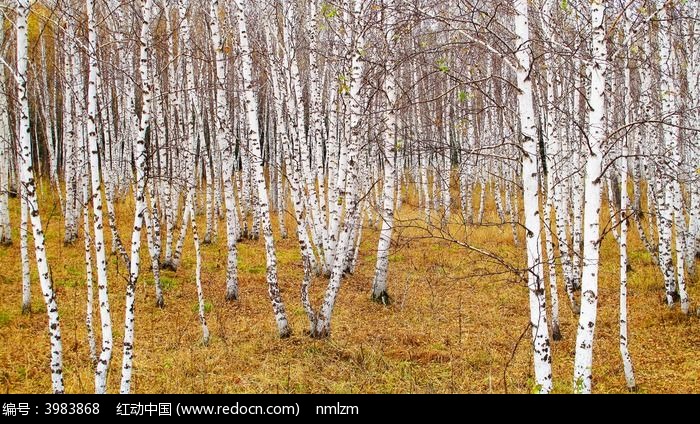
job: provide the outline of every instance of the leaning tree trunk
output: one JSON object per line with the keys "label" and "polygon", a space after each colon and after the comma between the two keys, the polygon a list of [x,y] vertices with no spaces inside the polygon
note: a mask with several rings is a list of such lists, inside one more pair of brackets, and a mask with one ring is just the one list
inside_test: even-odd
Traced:
{"label": "leaning tree trunk", "polygon": [[[291,144],[286,130],[287,126],[283,116],[283,105],[282,98],[287,97],[286,84],[281,84],[280,69],[271,63],[272,71],[270,77],[272,85],[272,94],[274,105],[278,146],[285,162],[296,223],[296,231],[305,273],[301,291],[302,303],[309,317],[311,331],[313,331],[315,317],[308,299],[308,291],[311,281],[310,276],[316,262],[304,220],[305,207],[301,199],[301,190],[300,171],[297,166],[298,162],[292,163],[290,148]],[[272,46],[269,41],[272,36],[267,36],[268,47],[272,52]],[[268,33],[273,33],[268,27]]]}
{"label": "leaning tree trunk", "polygon": [[142,0],[142,25],[140,35],[140,63],[139,68],[142,87],[142,110],[134,152],[136,164],[136,173],[135,196],[136,201],[131,244],[130,273],[126,291],[126,304],[122,370],[120,392],[125,395],[130,392],[132,377],[134,349],[135,299],[136,283],[139,275],[140,259],[141,233],[146,205],[144,201],[146,160],[145,139],[150,120],[152,84],[148,74],[149,42],[150,44],[149,29],[153,0]]}
{"label": "leaning tree trunk", "polygon": [[315,330],[312,334],[315,337],[330,337],[331,318],[336,298],[340,288],[346,260],[347,249],[353,249],[351,234],[353,233],[358,212],[359,204],[357,193],[358,187],[358,154],[360,133],[362,129],[360,125],[362,108],[360,95],[361,81],[364,66],[362,61],[361,52],[364,47],[364,41],[360,26],[361,15],[363,6],[361,0],[354,0],[352,13],[354,17],[353,27],[355,39],[351,47],[352,51],[350,88],[346,94],[349,98],[350,114],[350,135],[347,150],[347,160],[348,166],[345,193],[345,199],[347,203],[345,219],[335,250],[329,281],[318,317]]}
{"label": "leaning tree trunk", "polygon": [[256,186],[261,216],[266,253],[268,292],[271,302],[280,337],[288,337],[291,333],[288,323],[285,307],[281,297],[277,276],[277,261],[270,219],[270,212],[267,189],[266,189],[258,126],[258,107],[257,96],[253,90],[252,79],[252,56],[249,44],[243,0],[236,0],[239,41],[241,50],[242,70],[248,134],[250,160]]}

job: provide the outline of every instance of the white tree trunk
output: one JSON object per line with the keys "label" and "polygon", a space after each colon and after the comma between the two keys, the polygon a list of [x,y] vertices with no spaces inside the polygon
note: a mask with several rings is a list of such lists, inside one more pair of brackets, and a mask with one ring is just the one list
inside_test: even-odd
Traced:
{"label": "white tree trunk", "polygon": [[323,147],[325,143],[325,128],[323,117],[321,113],[322,104],[320,75],[319,74],[317,52],[317,31],[317,0],[310,0],[309,4],[307,26],[307,34],[309,45],[309,59],[310,117],[311,135],[310,140],[313,150],[316,167],[315,173],[318,186],[318,228],[320,232],[320,240],[321,252],[320,257],[323,261],[325,245],[328,236],[327,231],[327,226],[323,225],[326,221],[326,215],[325,176],[323,154]]}
{"label": "white tree trunk", "polygon": [[[300,75],[297,57],[299,53],[296,48],[296,39],[292,37],[292,31],[291,26],[294,21],[294,7],[290,2],[283,0],[282,5],[285,17],[283,28],[283,46],[289,50],[285,56],[287,59],[290,79],[289,84],[289,113],[295,112],[295,116],[290,118],[295,122],[296,140],[300,152],[299,156],[301,175],[304,186],[308,195],[302,198],[307,204],[307,214],[311,221],[311,235],[315,245],[319,251],[319,256],[324,257],[324,229],[322,223],[321,210],[319,204],[319,196],[316,188],[317,178],[315,177],[316,171],[310,164],[311,152],[309,145],[309,140],[307,136]],[[312,116],[312,119],[320,120],[320,118]],[[326,264],[322,262],[323,268],[326,269]],[[310,124],[318,126],[320,122]],[[312,135],[316,128],[311,128]]]}
{"label": "white tree trunk", "polygon": [[[574,294],[574,283],[569,244],[566,228],[566,217],[567,211],[563,194],[563,182],[561,178],[561,169],[565,166],[564,159],[561,153],[560,128],[560,114],[556,107],[558,80],[555,71],[558,64],[555,60],[554,54],[548,52],[545,56],[546,67],[546,118],[544,131],[547,163],[547,199],[545,215],[548,260],[550,269],[550,290],[552,294],[552,318],[553,338],[557,341],[560,337],[558,326],[558,316],[555,318],[555,310],[558,314],[558,303],[556,296],[557,279],[553,235],[556,230],[566,292],[574,316],[578,316],[579,310]],[[556,43],[556,28],[552,19],[559,4],[552,0],[546,2],[546,9],[543,19],[543,27],[546,37]],[[555,215],[555,221],[553,226],[550,218],[553,211]]]}
{"label": "white tree trunk", "polygon": [[[627,146],[625,145],[622,150],[622,157],[620,161],[621,184],[620,191],[621,195],[620,216],[620,235],[619,239],[620,253],[620,336],[619,345],[626,382],[629,390],[636,390],[636,386],[631,358],[628,347],[629,340],[628,335],[627,294],[627,271],[628,265],[627,244],[628,222],[630,215],[628,210],[629,204],[629,199],[627,189]],[[625,69],[628,76],[629,74],[629,69]],[[632,105],[626,104],[628,108]]]}
{"label": "white tree trunk", "polygon": [[[316,268],[316,261],[313,251],[304,219],[305,205],[302,200],[299,164],[298,160],[293,164],[290,149],[291,145],[286,128],[287,124],[284,119],[282,99],[288,97],[285,85],[280,83],[281,77],[280,69],[272,64],[271,80],[273,89],[272,93],[274,105],[276,128],[280,152],[284,159],[288,175],[296,225],[296,231],[302,257],[303,265],[311,268],[304,273],[309,273]],[[308,289],[312,280],[305,278],[302,287],[302,303],[308,300]],[[267,35],[266,40],[268,44],[268,49],[272,51],[272,46],[268,40],[274,37]],[[310,322],[313,329],[314,317]],[[305,308],[311,308],[309,303]],[[269,27],[267,32],[271,33]]]}
{"label": "white tree trunk", "polygon": [[28,0],[17,0],[17,19],[16,23],[17,37],[17,83],[19,104],[18,115],[19,124],[20,178],[29,211],[33,235],[40,284],[48,316],[50,340],[52,389],[54,393],[64,393],[62,358],[62,346],[60,322],[56,298],[53,288],[51,273],[47,259],[44,233],[40,215],[33,170],[30,130],[29,104],[27,88],[28,50],[28,20],[30,4]]}
{"label": "white tree trunk", "polygon": [[[7,96],[8,90],[4,70],[0,74],[0,245],[8,245],[12,243],[11,236],[10,217],[8,197],[10,168],[11,142],[11,131],[9,117],[9,108]],[[0,33],[0,45],[4,45],[5,33],[3,29]],[[5,28],[4,23],[4,14],[0,14],[0,28]]]}
{"label": "white tree trunk", "polygon": [[64,73],[65,77],[64,90],[63,120],[62,125],[63,131],[64,173],[64,177],[66,189],[64,213],[65,232],[64,237],[64,244],[72,244],[77,237],[77,225],[76,177],[77,169],[75,156],[77,131],[76,124],[73,116],[75,104],[73,92],[75,90],[73,76],[73,60],[79,60],[74,49],[75,26],[70,16],[67,25],[67,32],[64,37],[66,52],[64,59]]}
{"label": "white tree trunk", "polygon": [[90,359],[94,368],[97,364],[97,358],[93,319],[93,301],[94,297],[93,282],[92,257],[91,253],[92,245],[92,238],[90,237],[89,218],[89,197],[87,184],[83,185],[83,221],[84,243],[86,274],[86,311],[85,320]]}
{"label": "white tree trunk", "polygon": [[89,37],[89,76],[87,105],[88,119],[87,125],[88,135],[89,164],[91,179],[91,200],[93,211],[93,240],[96,264],[102,340],[101,350],[95,373],[95,393],[106,393],[107,377],[113,349],[112,325],[108,292],[106,249],[104,235],[104,228],[102,198],[102,184],[100,170],[97,123],[98,119],[98,101],[97,97],[100,81],[98,62],[97,37],[98,28],[94,0],[87,0],[87,6]]}
{"label": "white tree trunk", "polygon": [[[636,385],[631,357],[628,346],[629,344],[627,302],[628,295],[627,288],[628,257],[627,250],[628,223],[633,217],[633,213],[630,209],[628,190],[628,157],[629,153],[628,140],[635,140],[633,135],[621,140],[622,144],[620,166],[620,234],[619,238],[620,254],[620,312],[619,347],[627,386],[630,391],[636,391]],[[626,65],[624,72],[624,85],[627,89],[624,98],[624,123],[632,123],[632,94],[630,89],[631,85],[631,70],[629,64],[630,51],[625,58]],[[628,38],[632,32],[633,17],[632,11],[625,11],[625,33]],[[629,49],[631,47],[628,43],[625,47]]]}
{"label": "white tree trunk", "polygon": [[29,214],[25,191],[20,184],[19,190],[21,217],[19,230],[20,234],[20,252],[22,267],[22,313],[31,313],[31,288],[30,263],[28,246]]}
{"label": "white tree trunk", "polygon": [[[663,200],[660,208],[659,231],[660,260],[666,282],[669,305],[673,304],[674,291],[668,287],[676,287],[680,300],[682,313],[687,314],[689,310],[689,300],[685,285],[684,259],[685,253],[685,215],[683,210],[678,172],[680,164],[680,153],[678,143],[680,128],[679,116],[676,112],[677,87],[673,78],[676,73],[675,67],[679,66],[674,53],[674,42],[665,2],[657,0],[657,6],[660,10],[658,14],[660,23],[659,46],[660,73],[661,75],[659,88],[661,100],[661,113],[664,120],[663,131],[663,150],[661,162],[656,166],[661,166],[661,186],[659,190],[663,190]],[[673,228],[675,225],[675,243],[674,247],[676,259],[675,276],[671,248]]]}
{"label": "white tree trunk", "polygon": [[605,140],[605,80],[607,64],[607,51],[605,43],[605,5],[601,3],[593,3],[590,8],[591,14],[592,44],[593,59],[590,66],[591,82],[589,97],[589,153],[586,162],[584,211],[585,230],[583,235],[584,243],[584,251],[582,260],[581,301],[581,309],[577,334],[574,373],[574,391],[578,393],[590,393],[592,384],[593,342],[597,313],[599,257],[600,252],[599,225],[601,203],[602,155],[602,144]]}
{"label": "white tree trunk", "polygon": [[516,0],[515,32],[517,37],[516,45],[518,49],[516,56],[518,62],[517,75],[519,116],[522,135],[523,154],[522,159],[523,197],[525,218],[529,300],[532,331],[534,367],[537,390],[541,393],[549,393],[552,388],[551,353],[546,314],[546,306],[544,286],[544,273],[541,249],[541,231],[539,205],[537,134],[533,97],[532,83],[529,74],[531,59],[529,51],[528,4],[527,0]]}
{"label": "white tree trunk", "polygon": [[202,341],[205,346],[209,344],[209,332],[205,315],[205,305],[201,279],[201,267],[202,261],[200,249],[200,245],[196,219],[194,219],[195,213],[193,209],[195,202],[192,198],[194,196],[194,192],[192,189],[189,194],[190,199],[188,199],[187,203],[190,209],[190,213],[192,217],[191,222],[193,234],[193,240],[196,258],[196,266],[195,277],[197,293],[199,318],[202,329],[203,335]]}
{"label": "white tree trunk", "polygon": [[231,133],[228,115],[229,107],[226,95],[226,75],[225,71],[226,59],[224,52],[224,44],[220,34],[219,11],[218,0],[212,0],[210,8],[211,18],[210,25],[213,45],[216,55],[216,138],[219,151],[222,159],[224,194],[226,213],[227,245],[226,292],[225,296],[227,300],[237,300],[239,295],[237,272],[238,261],[237,256],[237,228],[235,202],[235,196],[232,177],[234,147],[230,142],[233,138]]}
{"label": "white tree trunk", "polygon": [[252,85],[252,57],[245,19],[245,14],[243,6],[243,0],[236,0],[239,40],[241,51],[242,70],[248,129],[248,139],[250,148],[251,165],[256,185],[261,216],[266,253],[268,292],[271,302],[280,337],[288,337],[290,333],[284,304],[281,297],[277,277],[277,261],[270,219],[270,212],[267,192],[264,175],[263,163],[260,151],[260,145],[258,123],[258,105],[257,98]]}
{"label": "white tree trunk", "polygon": [[386,127],[383,134],[384,142],[384,169],[382,198],[383,202],[381,213],[382,225],[379,238],[374,280],[372,290],[372,299],[383,304],[388,304],[389,300],[387,289],[387,278],[389,262],[389,251],[393,227],[394,213],[396,169],[395,165],[396,147],[396,108],[397,92],[395,74],[395,62],[393,58],[393,49],[395,44],[394,33],[394,0],[385,0],[384,5],[386,9],[385,28],[387,47],[387,60],[385,66],[385,76],[383,87],[387,97],[387,103],[384,109],[384,123]]}
{"label": "white tree trunk", "polygon": [[347,147],[347,160],[348,164],[347,181],[345,191],[346,215],[335,251],[329,283],[324,296],[324,300],[316,324],[316,328],[313,334],[316,337],[328,337],[330,333],[330,322],[335,301],[340,288],[341,280],[344,272],[347,249],[353,247],[351,236],[354,229],[359,206],[357,197],[358,159],[359,140],[362,129],[360,125],[362,106],[360,95],[361,79],[363,71],[363,63],[361,59],[361,52],[364,47],[364,42],[361,28],[362,2],[358,0],[352,2],[354,42],[352,46],[352,53],[350,87],[347,94],[349,98],[350,114],[350,140]]}
{"label": "white tree trunk", "polygon": [[[573,212],[573,218],[570,223],[572,236],[572,242],[571,255],[573,259],[572,264],[572,284],[575,290],[581,289],[582,230],[583,222],[582,211],[584,207],[584,188],[583,179],[581,175],[583,146],[580,139],[578,124],[583,128],[585,124],[581,119],[573,119],[570,131],[575,135],[568,143],[571,156],[570,170],[572,174],[570,178],[571,192],[571,201],[570,206]],[[579,94],[579,91],[586,91],[582,81],[580,67],[580,60],[574,60],[574,81],[575,91],[573,97],[573,108],[572,112],[575,117],[580,117],[581,101],[583,94]]]}
{"label": "white tree trunk", "polygon": [[[700,257],[700,177],[697,164],[700,160],[700,131],[694,131],[689,134],[692,139],[688,142],[690,173],[695,173],[689,184],[690,197],[688,233],[685,259],[689,278],[692,281],[698,282],[698,276],[696,264],[696,258]],[[692,128],[700,128],[700,27],[696,20],[691,29],[686,27],[686,33],[689,56],[687,73],[688,87],[688,94],[690,98],[690,107],[692,111],[687,114],[688,126]],[[695,7],[695,18],[700,17],[700,13]],[[686,10],[690,10],[690,6]]]}
{"label": "white tree trunk", "polygon": [[142,87],[142,110],[134,152],[136,164],[135,205],[133,229],[132,233],[129,278],[126,290],[125,323],[123,348],[122,371],[120,393],[125,394],[130,393],[132,377],[133,363],[135,312],[135,291],[139,274],[140,260],[141,232],[146,205],[145,200],[145,173],[147,154],[145,147],[145,139],[150,120],[152,89],[152,84],[148,70],[150,37],[149,30],[153,0],[141,0],[142,14],[142,25],[140,33],[140,62],[139,69]]}
{"label": "white tree trunk", "polygon": [[[178,93],[175,88],[176,84],[176,68],[175,51],[174,49],[175,39],[168,43],[167,54],[167,82],[168,100],[165,112],[169,117],[167,124],[168,145],[170,149],[177,150],[178,139],[177,137],[179,128],[175,121],[179,114],[179,100]],[[165,224],[166,232],[164,260],[162,266],[163,269],[172,269],[173,248],[173,234],[177,220],[178,202],[179,195],[177,190],[173,187],[172,178],[166,184],[167,188],[165,194],[166,205],[165,214]],[[171,20],[171,15],[170,5],[166,3],[164,12],[166,33],[170,34],[174,32]],[[173,173],[177,173],[177,166],[180,162],[176,160],[176,152],[170,151],[170,167],[169,172]]]}

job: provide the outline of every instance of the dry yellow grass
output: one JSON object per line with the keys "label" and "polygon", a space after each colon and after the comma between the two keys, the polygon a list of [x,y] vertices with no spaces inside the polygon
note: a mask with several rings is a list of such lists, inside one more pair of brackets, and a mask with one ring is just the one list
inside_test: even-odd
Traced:
{"label": "dry yellow grass", "polygon": [[[225,238],[223,221],[217,243],[203,247],[203,279],[212,341],[203,347],[197,318],[193,247],[189,236],[178,272],[163,271],[166,309],[156,309],[149,267],[143,267],[137,290],[135,367],[132,390],[138,393],[249,393],[480,392],[531,392],[533,385],[529,333],[518,343],[528,323],[527,289],[511,275],[487,275],[497,269],[476,255],[450,242],[414,238],[416,230],[404,230],[390,263],[390,290],[395,302],[388,308],[369,301],[369,290],[372,282],[377,231],[366,229],[356,272],[344,281],[334,313],[330,340],[314,340],[303,334],[308,322],[298,300],[302,272],[295,238],[276,239],[281,287],[294,333],[290,339],[279,340],[266,292],[263,241],[239,243],[240,302],[224,302]],[[662,305],[662,278],[631,229],[629,294],[630,347],[641,392],[700,392],[700,328],[697,317],[687,317]],[[50,391],[46,316],[34,270],[32,315],[22,315],[17,199],[11,200],[14,246],[0,248],[0,391],[42,393]],[[91,392],[94,386],[84,327],[85,279],[82,239],[74,246],[63,247],[60,209],[50,195],[42,195],[42,219],[47,223],[48,251],[60,308],[63,337],[66,392]],[[608,393],[626,392],[618,346],[618,249],[610,236],[603,244],[598,325],[594,349],[594,391]],[[569,392],[571,387],[576,323],[560,288],[562,341],[553,344],[555,392]],[[125,269],[112,255],[109,274],[115,347],[109,379],[109,391],[118,391],[124,312]],[[470,229],[469,240],[519,263],[523,250],[513,247],[509,226]],[[123,237],[128,238],[134,209],[128,202],[117,205]],[[317,304],[327,280],[316,278],[313,293]],[[697,283],[688,287],[693,305],[700,295]],[[404,218],[416,213],[409,204],[401,211]],[[496,219],[492,203],[486,216]],[[201,233],[204,228],[204,216],[200,216]]]}

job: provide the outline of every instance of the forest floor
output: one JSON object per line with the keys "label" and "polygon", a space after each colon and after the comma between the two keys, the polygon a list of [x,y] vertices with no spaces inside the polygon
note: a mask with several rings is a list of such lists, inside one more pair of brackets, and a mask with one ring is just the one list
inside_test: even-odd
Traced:
{"label": "forest floor", "polygon": [[[344,280],[335,308],[330,340],[313,340],[305,334],[309,322],[299,300],[302,270],[291,217],[287,219],[290,237],[281,240],[274,222],[281,288],[293,333],[289,339],[279,339],[267,294],[263,241],[244,240],[238,244],[240,300],[234,303],[224,301],[226,254],[224,221],[220,221],[218,241],[202,247],[204,292],[211,340],[208,346],[202,345],[194,279],[195,259],[190,230],[178,272],[162,271],[166,308],[156,308],[152,275],[145,265],[138,283],[133,392],[138,393],[385,393],[531,392],[534,386],[530,341],[527,286],[493,262],[448,240],[424,237],[424,231],[399,224],[390,258],[389,289],[394,301],[387,307],[370,301],[369,292],[373,279],[378,231],[365,227],[356,272]],[[700,319],[663,306],[663,278],[640,243],[636,230],[630,229],[629,318],[630,348],[640,393],[700,392]],[[50,390],[49,347],[45,309],[38,284],[32,251],[32,314],[21,315],[21,267],[19,258],[18,199],[11,199],[14,245],[0,248],[0,392],[46,393]],[[41,198],[42,217],[46,228],[49,258],[60,309],[66,392],[93,392],[93,371],[88,353],[85,324],[85,268],[82,236],[73,246],[64,246],[61,207],[46,193]],[[603,241],[598,320],[594,348],[594,391],[600,393],[627,392],[618,347],[619,258],[617,244],[610,234]],[[555,392],[571,392],[576,324],[562,287],[558,287],[563,340],[553,343],[553,377]],[[126,269],[114,254],[109,259],[109,286],[115,345],[109,378],[109,391],[118,391],[121,363]],[[495,253],[511,264],[522,267],[525,249],[514,247],[510,225],[492,225],[452,231],[461,239]],[[133,218],[133,204],[126,202],[117,205],[122,238],[128,242]],[[313,281],[313,298],[317,306],[328,280],[320,276]],[[400,212],[402,220],[418,215],[410,197]],[[689,284],[692,311],[696,310],[700,293],[700,284]],[[489,221],[497,219],[492,200],[485,215]],[[200,236],[204,234],[205,216],[198,216]],[[149,263],[144,237],[142,263]],[[94,320],[99,344],[99,315]]]}

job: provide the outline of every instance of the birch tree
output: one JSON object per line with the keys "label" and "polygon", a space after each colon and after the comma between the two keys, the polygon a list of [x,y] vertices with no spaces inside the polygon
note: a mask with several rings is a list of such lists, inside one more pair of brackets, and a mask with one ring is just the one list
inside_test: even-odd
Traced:
{"label": "birch tree", "polygon": [[50,367],[51,371],[52,389],[53,393],[64,393],[61,329],[57,301],[53,286],[51,273],[47,258],[45,239],[36,190],[32,153],[29,111],[29,102],[27,89],[28,51],[28,18],[30,10],[29,0],[17,0],[16,7],[17,16],[16,27],[17,86],[19,131],[18,138],[20,154],[20,183],[29,213],[40,285],[48,316],[51,357]]}
{"label": "birch tree", "polygon": [[126,299],[124,333],[122,367],[120,393],[128,394],[131,389],[134,350],[135,300],[136,284],[139,276],[140,260],[141,234],[146,206],[145,201],[145,184],[146,176],[145,171],[146,155],[145,140],[150,121],[151,105],[151,89],[152,83],[149,77],[149,66],[150,33],[149,29],[153,0],[141,0],[142,24],[139,39],[140,48],[139,69],[142,87],[142,107],[137,139],[134,152],[136,164],[135,199],[136,200],[131,244],[129,278],[126,290]]}
{"label": "birch tree", "polygon": [[112,326],[108,290],[106,248],[105,244],[102,197],[102,185],[98,141],[98,99],[97,95],[100,84],[100,79],[98,59],[97,20],[94,0],[87,0],[86,5],[88,20],[89,77],[87,102],[88,122],[87,126],[91,193],[91,200],[93,216],[93,242],[95,254],[102,340],[101,349],[95,372],[95,393],[106,393],[107,377],[111,360],[113,343]]}
{"label": "birch tree", "polygon": [[330,326],[332,313],[344,273],[347,249],[353,246],[351,235],[355,227],[358,213],[361,210],[357,193],[359,139],[361,132],[361,102],[360,91],[363,68],[361,53],[364,46],[364,40],[361,23],[363,12],[362,1],[354,0],[351,4],[352,33],[350,73],[350,86],[346,93],[350,110],[349,123],[350,132],[347,149],[347,161],[348,165],[345,190],[346,214],[335,250],[329,282],[325,293],[323,302],[315,323],[315,329],[312,335],[321,338],[330,336]]}
{"label": "birch tree", "polygon": [[[669,306],[673,306],[676,289],[680,299],[681,309],[685,315],[689,310],[689,303],[685,283],[684,259],[685,245],[685,220],[677,171],[680,161],[680,154],[678,146],[679,130],[678,114],[674,113],[676,108],[677,90],[673,77],[675,73],[672,29],[667,20],[667,12],[665,3],[659,0],[657,4],[659,9],[658,17],[660,26],[659,35],[659,56],[661,77],[659,88],[661,103],[661,112],[667,122],[662,125],[662,135],[664,151],[668,152],[657,166],[661,168],[660,187],[656,189],[663,192],[663,198],[660,202],[659,227],[659,258],[663,271]],[[671,249],[675,249],[676,257],[675,274]],[[672,231],[675,226],[675,244],[672,248]]]}
{"label": "birch tree", "polygon": [[531,54],[527,44],[530,38],[528,24],[528,1],[516,0],[514,4],[517,14],[515,18],[515,32],[517,36],[516,46],[518,46],[516,53],[517,65],[518,105],[523,154],[522,161],[523,195],[526,235],[527,266],[528,266],[527,276],[530,312],[530,323],[532,327],[533,353],[536,382],[540,393],[549,393],[552,388],[551,351],[547,324],[543,277],[544,273],[541,249],[541,226],[540,222],[537,153],[537,139],[532,84],[528,71],[531,65]]}
{"label": "birch tree", "polygon": [[277,327],[280,337],[288,337],[290,333],[285,307],[280,293],[277,275],[277,261],[270,219],[270,212],[267,189],[265,183],[263,163],[260,151],[261,149],[259,137],[258,114],[258,101],[252,85],[252,59],[246,21],[246,17],[243,0],[236,0],[236,16],[241,54],[241,62],[247,130],[247,136],[252,170],[257,192],[262,222],[262,226],[265,244],[267,272],[268,295],[271,301]]}
{"label": "birch tree", "polygon": [[581,288],[581,310],[578,323],[574,372],[574,391],[578,393],[591,393],[592,385],[593,342],[597,315],[599,258],[600,254],[600,238],[599,224],[601,204],[601,186],[603,155],[602,148],[606,138],[605,127],[605,81],[607,65],[607,49],[605,41],[605,16],[606,2],[593,2],[590,8],[592,38],[591,43],[592,58],[590,66],[591,81],[588,101],[589,105],[588,117],[589,121],[588,148],[585,172],[584,222],[586,227],[583,236],[584,245]]}
{"label": "birch tree", "polygon": [[228,114],[230,109],[226,92],[226,59],[224,53],[224,44],[221,35],[219,17],[220,12],[218,0],[212,0],[210,7],[211,20],[210,24],[212,41],[216,56],[216,138],[218,147],[222,160],[222,173],[226,213],[227,248],[228,254],[226,273],[226,300],[238,300],[238,287],[237,268],[238,264],[236,243],[237,239],[237,231],[235,196],[232,175],[234,146],[229,142],[233,138],[230,128]]}
{"label": "birch tree", "polygon": [[387,103],[384,119],[386,127],[384,131],[384,168],[383,189],[382,224],[377,252],[377,261],[375,271],[375,276],[372,289],[372,298],[376,301],[388,305],[389,299],[387,288],[388,258],[393,224],[396,171],[395,167],[396,145],[396,108],[397,94],[396,81],[394,75],[396,65],[392,57],[395,44],[393,0],[387,0],[384,5],[385,9],[385,20],[387,51],[387,56],[383,86]]}
{"label": "birch tree", "polygon": [[[0,74],[0,245],[8,245],[12,243],[11,234],[9,204],[8,200],[9,180],[10,169],[9,169],[11,149],[11,132],[9,112],[8,93],[9,85],[6,79],[4,69]],[[5,14],[0,12],[0,28],[4,29],[0,33],[0,46],[4,45],[5,35]]]}

